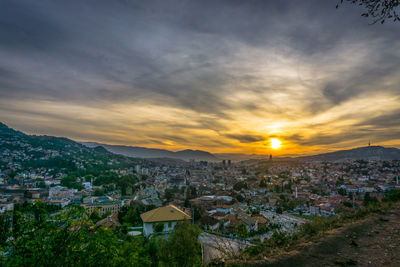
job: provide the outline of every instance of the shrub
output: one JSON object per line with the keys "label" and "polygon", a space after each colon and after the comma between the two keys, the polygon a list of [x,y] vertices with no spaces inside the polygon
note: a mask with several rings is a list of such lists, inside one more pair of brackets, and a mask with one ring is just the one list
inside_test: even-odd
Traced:
{"label": "shrub", "polygon": [[156,224],[155,224],[154,228],[155,232],[159,233],[162,232],[163,232],[164,228],[164,223],[158,223]]}

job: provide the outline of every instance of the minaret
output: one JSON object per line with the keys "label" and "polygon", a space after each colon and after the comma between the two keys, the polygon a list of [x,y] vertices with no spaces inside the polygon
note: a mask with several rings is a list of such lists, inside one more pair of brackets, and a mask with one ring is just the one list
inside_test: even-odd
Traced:
{"label": "minaret", "polygon": [[370,148],[371,142],[370,144],[370,139],[368,145]]}

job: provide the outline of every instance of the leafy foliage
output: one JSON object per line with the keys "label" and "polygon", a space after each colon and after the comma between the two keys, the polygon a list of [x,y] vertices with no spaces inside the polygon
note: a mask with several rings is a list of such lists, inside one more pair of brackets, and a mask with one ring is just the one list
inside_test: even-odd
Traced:
{"label": "leafy foliage", "polygon": [[92,220],[86,216],[83,208],[79,206],[70,206],[64,211],[52,216],[48,212],[44,203],[36,202],[32,205],[17,206],[12,215],[14,224],[12,230],[8,235],[12,235],[13,238],[6,242],[1,242],[0,251],[5,252],[2,265],[7,266],[125,266],[150,266],[152,263],[146,242],[143,238],[139,237],[123,239],[110,229],[106,228],[95,229]]}
{"label": "leafy foliage", "polygon": [[164,223],[160,223],[162,222],[155,224],[154,228],[155,232],[159,233],[162,232],[163,232],[164,228]]}
{"label": "leafy foliage", "polygon": [[[398,8],[400,5],[400,0],[340,0],[340,4],[343,4],[344,1],[361,6],[363,6],[366,10],[366,12],[362,13],[361,16],[366,17],[372,17],[373,21],[372,24],[379,22],[383,24],[385,20],[390,19],[394,21],[400,21],[400,16]],[[337,8],[339,7],[339,3],[336,7]]]}
{"label": "leafy foliage", "polygon": [[376,197],[372,197],[371,198],[370,193],[367,192],[364,197],[364,206],[372,205],[376,205],[378,202],[377,198]]}
{"label": "leafy foliage", "polygon": [[142,225],[142,221],[140,217],[140,214],[151,210],[155,208],[157,208],[153,205],[148,205],[139,204],[131,206],[126,206],[122,207],[118,215],[118,218],[121,224],[129,224],[133,226],[140,226]]}
{"label": "leafy foliage", "polygon": [[198,241],[198,236],[200,232],[199,228],[190,224],[189,222],[181,222],[183,223],[178,223],[174,231],[167,240],[162,238],[159,239],[158,244],[159,248],[160,266],[193,266],[201,263],[201,250],[200,245]]}
{"label": "leafy foliage", "polygon": [[6,243],[7,240],[10,235],[11,231],[10,232],[11,226],[11,215],[10,217],[7,213],[6,215],[0,215],[0,247],[3,247]]}
{"label": "leafy foliage", "polygon": [[193,199],[197,197],[197,193],[196,188],[192,186],[188,186],[186,196],[187,199]]}
{"label": "leafy foliage", "polygon": [[400,190],[391,190],[382,200],[385,202],[395,202],[400,201]]}
{"label": "leafy foliage", "polygon": [[64,177],[61,181],[61,185],[66,187],[69,188],[81,190],[83,189],[83,187],[81,183],[77,182],[77,177],[73,176],[66,176],[68,177]]}
{"label": "leafy foliage", "polygon": [[245,224],[243,223],[241,223],[237,226],[236,231],[237,235],[241,238],[245,238],[249,235]]}

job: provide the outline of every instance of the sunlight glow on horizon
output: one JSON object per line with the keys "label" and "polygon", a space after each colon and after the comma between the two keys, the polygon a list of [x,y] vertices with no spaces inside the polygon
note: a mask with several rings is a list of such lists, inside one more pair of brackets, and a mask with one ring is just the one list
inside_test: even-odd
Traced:
{"label": "sunlight glow on horizon", "polygon": [[271,148],[275,149],[279,149],[281,146],[281,141],[279,139],[275,138],[271,138],[270,140],[271,144]]}

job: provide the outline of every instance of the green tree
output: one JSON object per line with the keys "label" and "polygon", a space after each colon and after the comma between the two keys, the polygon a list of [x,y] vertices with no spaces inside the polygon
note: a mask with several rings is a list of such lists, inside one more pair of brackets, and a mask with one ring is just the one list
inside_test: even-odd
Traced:
{"label": "green tree", "polygon": [[376,197],[371,197],[369,192],[367,192],[364,197],[364,201],[363,202],[364,206],[366,206],[373,205],[378,203],[378,201]]}
{"label": "green tree", "polygon": [[6,244],[6,242],[8,238],[11,234],[11,215],[9,214],[3,214],[5,215],[0,215],[0,251]]}
{"label": "green tree", "polygon": [[163,232],[164,228],[164,223],[160,222],[160,223],[155,224],[154,229],[154,231],[158,233]]}
{"label": "green tree", "polygon": [[343,196],[347,195],[346,194],[346,192],[344,188],[339,188],[338,191],[339,194]]}
{"label": "green tree", "polygon": [[117,253],[116,257],[112,260],[113,266],[157,266],[158,261],[157,259],[156,250],[157,248],[153,246],[154,241],[149,241],[147,245],[142,237],[135,237],[134,239],[126,241],[117,247]]}
{"label": "green tree", "polygon": [[[118,220],[122,223],[128,223],[132,225],[133,226],[140,226],[142,225],[142,221],[140,217],[140,213],[141,214],[157,207],[153,205],[149,205],[137,204],[139,205],[129,206],[123,206],[118,214]],[[125,216],[128,214],[129,212],[129,216]]]}
{"label": "green tree", "polygon": [[136,222],[138,218],[137,210],[134,208],[132,208],[128,210],[126,214],[123,218],[123,222],[126,223],[128,223],[132,225],[136,226]]}
{"label": "green tree", "polygon": [[89,218],[92,222],[96,223],[102,219],[97,209],[96,209],[90,214]]}
{"label": "green tree", "polygon": [[40,188],[46,188],[46,185],[44,181],[40,181],[37,183],[37,187]]}
{"label": "green tree", "polygon": [[191,186],[190,185],[187,189],[187,191],[186,198],[188,199],[192,199],[197,197],[197,191],[195,187]]}
{"label": "green tree", "polygon": [[344,206],[349,208],[353,207],[353,204],[349,202],[345,201],[343,203]]}
{"label": "green tree", "polygon": [[244,238],[248,237],[248,233],[246,225],[243,223],[241,223],[237,226],[236,231],[237,235],[242,238]]}
{"label": "green tree", "polygon": [[94,196],[103,196],[105,194],[105,190],[103,189],[96,189],[94,193]]}
{"label": "green tree", "polygon": [[85,176],[85,181],[87,182],[91,182],[93,178],[94,180],[95,177],[91,174],[89,174]]}
{"label": "green tree", "polygon": [[122,194],[125,195],[128,187],[134,188],[136,183],[138,182],[138,178],[134,175],[130,174],[132,175],[126,175],[122,177],[118,180],[118,184],[121,188]]}
{"label": "green tree", "polygon": [[198,221],[201,218],[204,211],[204,210],[201,206],[193,205],[192,208],[193,215],[194,221]]}
{"label": "green tree", "polygon": [[393,202],[400,201],[400,190],[391,190],[382,200],[382,201],[387,202]]}
{"label": "green tree", "polygon": [[165,194],[164,197],[165,197],[167,202],[169,202],[174,196],[173,190],[168,188],[165,190]]}
{"label": "green tree", "polygon": [[49,215],[40,202],[33,205],[29,205],[17,206],[15,215],[13,221],[13,239],[6,244],[4,251],[9,251],[10,253],[5,260],[5,266],[148,266],[152,264],[149,254],[148,249],[143,238],[135,238],[123,240],[114,232],[108,228],[95,229],[90,219],[86,217],[85,210],[79,206],[69,206],[63,211],[49,219]]}
{"label": "green tree", "polygon": [[161,237],[158,242],[159,250],[160,262],[162,266],[193,266],[201,263],[201,250],[200,245],[198,241],[198,235],[201,233],[198,227],[194,226],[189,222],[182,222],[177,224],[174,231],[167,240]]}
{"label": "green tree", "polygon": [[81,184],[77,182],[77,177],[72,175],[73,176],[68,176],[62,179],[61,181],[61,185],[69,188],[81,190],[84,188]]}
{"label": "green tree", "polygon": [[156,238],[155,236],[154,236],[150,238],[146,244],[146,250],[148,255],[152,261],[151,264],[152,267],[156,267],[159,266],[159,251]]}

